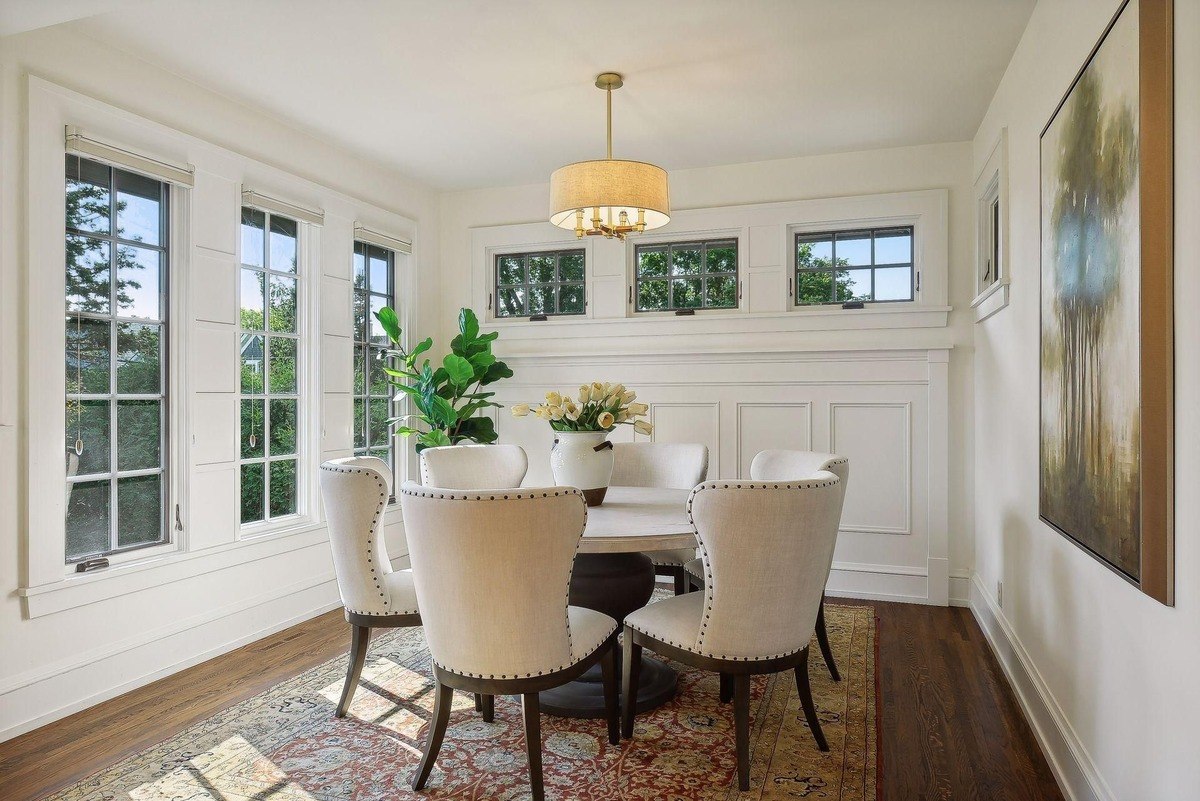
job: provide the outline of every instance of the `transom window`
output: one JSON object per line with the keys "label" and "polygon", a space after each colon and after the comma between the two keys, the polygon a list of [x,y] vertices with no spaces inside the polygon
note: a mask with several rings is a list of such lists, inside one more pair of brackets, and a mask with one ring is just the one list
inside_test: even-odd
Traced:
{"label": "transom window", "polygon": [[898,227],[816,233],[798,233],[795,237],[795,305],[816,305],[853,302],[882,302],[913,301],[914,294],[913,227]]}
{"label": "transom window", "polygon": [[662,244],[639,245],[635,249],[635,280],[636,312],[696,309],[732,309],[738,306],[737,239],[720,239]]}
{"label": "transom window", "polygon": [[355,456],[370,455],[385,459],[395,474],[395,448],[388,421],[393,415],[393,395],[383,369],[387,364],[379,358],[389,343],[385,332],[373,315],[385,306],[395,306],[395,255],[392,250],[358,241],[354,246],[353,284],[354,300],[354,428],[353,451]]}
{"label": "transom window", "polygon": [[583,315],[586,309],[585,276],[585,250],[576,250],[503,254],[495,257],[495,312],[498,317]]}
{"label": "transom window", "polygon": [[240,325],[240,517],[242,524],[273,520],[299,512],[298,472],[300,404],[299,319],[298,294],[298,224],[295,220],[244,206],[241,220]]}
{"label": "transom window", "polygon": [[168,542],[166,464],[167,401],[166,380],[168,225],[169,184],[69,154],[66,160],[66,561],[72,562]]}

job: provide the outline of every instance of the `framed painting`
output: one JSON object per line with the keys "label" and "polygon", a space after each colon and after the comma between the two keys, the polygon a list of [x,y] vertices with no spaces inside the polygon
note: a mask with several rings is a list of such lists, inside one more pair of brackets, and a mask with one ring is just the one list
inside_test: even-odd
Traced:
{"label": "framed painting", "polygon": [[1041,519],[1147,594],[1165,604],[1173,604],[1173,139],[1172,0],[1125,0],[1055,110],[1040,137],[1041,248],[1039,512]]}

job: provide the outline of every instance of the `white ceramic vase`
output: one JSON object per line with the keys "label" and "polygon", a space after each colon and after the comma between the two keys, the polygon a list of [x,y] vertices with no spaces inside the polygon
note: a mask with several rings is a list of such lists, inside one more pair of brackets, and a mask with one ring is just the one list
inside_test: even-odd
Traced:
{"label": "white ceramic vase", "polygon": [[614,459],[612,446],[607,440],[609,432],[556,432],[557,441],[551,451],[550,458],[552,471],[556,484],[562,486],[572,486],[582,490],[588,506],[597,506],[602,503],[612,475]]}

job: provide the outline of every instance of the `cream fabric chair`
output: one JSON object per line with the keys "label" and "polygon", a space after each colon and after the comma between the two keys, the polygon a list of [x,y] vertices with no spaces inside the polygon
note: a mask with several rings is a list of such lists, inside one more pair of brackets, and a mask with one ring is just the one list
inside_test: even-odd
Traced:
{"label": "cream fabric chair", "polygon": [[[662,656],[720,674],[724,684],[732,685],[739,788],[749,789],[749,696],[751,675],[793,670],[802,707],[819,749],[828,750],[812,698],[808,679],[807,654],[828,575],[837,533],[841,496],[840,479],[829,471],[806,480],[771,482],[707,482],[694,489],[687,506],[699,538],[705,573],[704,591],[676,596],[647,606],[628,615],[624,623],[624,699],[636,699],[642,646],[647,646]],[[635,705],[626,701],[623,710],[623,735],[632,737]]]}
{"label": "cream fabric chair", "polygon": [[568,605],[568,589],[575,556],[587,517],[582,492],[570,487],[529,488],[504,491],[454,490],[419,486],[409,482],[400,494],[414,576],[435,678],[435,707],[420,766],[413,778],[413,789],[424,788],[446,732],[453,688],[487,695],[521,694],[533,797],[543,799],[538,693],[575,679],[596,663],[602,663],[610,742],[619,742],[614,648],[618,622],[597,611]]}
{"label": "cream fabric chair", "polygon": [[[849,463],[847,458],[831,453],[789,450],[765,450],[757,453],[750,466],[750,478],[754,481],[775,481],[806,478],[822,471],[833,472],[840,480],[841,498],[839,504],[839,523],[842,514],[849,473]],[[832,678],[840,682],[840,676],[830,645],[824,616],[824,599],[822,598],[816,624],[816,634],[821,653]],[[703,586],[704,570],[702,560],[696,559],[684,566],[690,581],[696,586]]]}
{"label": "cream fabric chair", "polygon": [[427,486],[460,489],[495,489],[519,487],[525,476],[528,468],[528,460],[525,451],[518,445],[466,445],[426,448],[420,455],[421,471],[421,483]]}
{"label": "cream fabric chair", "polygon": [[[615,486],[691,489],[706,479],[708,464],[708,449],[705,445],[686,443],[622,443],[614,445],[614,467],[610,485]],[[645,554],[654,564],[656,574],[673,578],[677,595],[688,590],[684,564],[696,558],[696,550],[691,548],[649,552]]]}
{"label": "cream fabric chair", "polygon": [[319,481],[328,527],[336,577],[347,620],[352,628],[352,643],[345,684],[336,712],[336,717],[345,717],[364,665],[372,628],[420,626],[421,620],[411,571],[393,571],[382,535],[384,511],[391,493],[391,471],[386,462],[373,456],[329,460],[320,466]]}

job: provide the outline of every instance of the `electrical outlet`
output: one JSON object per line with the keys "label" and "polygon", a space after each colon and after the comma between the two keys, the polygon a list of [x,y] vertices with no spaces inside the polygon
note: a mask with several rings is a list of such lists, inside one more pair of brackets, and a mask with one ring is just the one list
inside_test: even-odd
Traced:
{"label": "electrical outlet", "polygon": [[997,585],[997,601],[998,605],[1003,605],[1003,582],[998,580]]}

